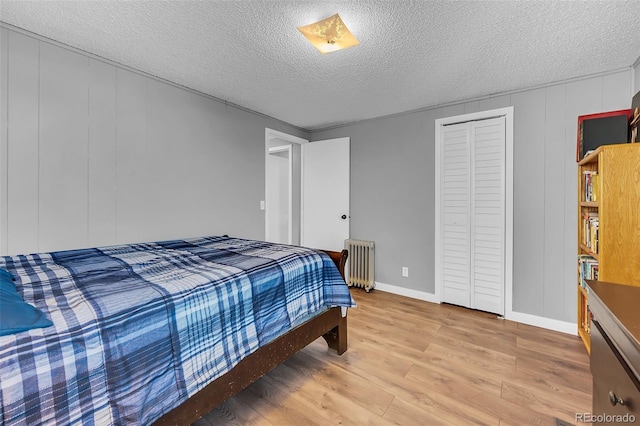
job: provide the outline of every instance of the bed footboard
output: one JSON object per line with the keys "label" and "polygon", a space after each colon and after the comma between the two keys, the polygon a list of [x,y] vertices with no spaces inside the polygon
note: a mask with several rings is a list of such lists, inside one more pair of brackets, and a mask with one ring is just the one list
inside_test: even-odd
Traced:
{"label": "bed footboard", "polygon": [[[329,331],[322,336],[326,341],[330,348],[335,350],[340,356],[347,350],[347,321],[345,316],[340,319],[340,324]],[[348,256],[348,252],[346,249],[339,252],[323,250],[332,259],[339,271],[343,279],[345,279],[345,266]]]}

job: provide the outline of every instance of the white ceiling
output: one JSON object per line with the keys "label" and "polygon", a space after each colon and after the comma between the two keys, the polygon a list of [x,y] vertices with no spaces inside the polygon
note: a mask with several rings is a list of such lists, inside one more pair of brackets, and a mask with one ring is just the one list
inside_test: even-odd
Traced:
{"label": "white ceiling", "polygon": [[[220,1],[24,1],[0,0],[0,20],[12,25],[309,130],[316,129],[489,95],[632,66],[640,54],[640,1],[398,1]],[[322,56],[295,28],[339,13],[361,45]]]}

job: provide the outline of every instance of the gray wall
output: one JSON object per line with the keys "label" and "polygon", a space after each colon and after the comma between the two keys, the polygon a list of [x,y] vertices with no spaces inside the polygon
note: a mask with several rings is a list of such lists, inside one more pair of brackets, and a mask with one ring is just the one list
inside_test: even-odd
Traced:
{"label": "gray wall", "polygon": [[[0,254],[23,253],[136,241],[225,233],[250,238],[264,238],[264,216],[258,205],[264,197],[264,133],[266,127],[308,139],[304,131],[101,60],[16,31],[0,27]],[[434,119],[512,105],[515,111],[514,160],[514,311],[566,321],[575,322],[576,169],[575,160],[576,120],[578,115],[629,107],[633,74],[638,87],[638,67],[611,74],[380,119],[312,133],[312,141],[345,136],[351,137],[351,237],[377,241],[377,281],[428,293],[434,293]],[[401,266],[410,267],[410,277],[401,278]]]}
{"label": "gray wall", "polygon": [[[376,241],[376,281],[413,290],[429,293],[435,293],[434,272],[434,189],[435,119],[508,106],[514,106],[514,226],[513,311],[569,322],[576,321],[576,241],[577,225],[576,204],[577,198],[576,137],[577,115],[628,108],[630,104],[632,69],[605,75],[496,96],[485,99],[409,113],[311,133],[312,141],[340,137],[351,137],[351,238]],[[401,276],[401,266],[409,266],[409,278]]]}
{"label": "gray wall", "polygon": [[226,233],[237,236],[264,239],[264,212],[259,209],[259,201],[264,199],[264,140],[266,127],[307,138],[307,133],[278,121],[222,103],[214,99],[8,28],[0,28],[0,86],[2,93],[0,97],[0,254],[29,253],[119,243]]}

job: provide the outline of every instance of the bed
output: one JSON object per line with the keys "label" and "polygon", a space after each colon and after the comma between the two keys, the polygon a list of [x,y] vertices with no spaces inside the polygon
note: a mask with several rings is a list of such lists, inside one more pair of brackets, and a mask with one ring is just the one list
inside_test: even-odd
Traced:
{"label": "bed", "polygon": [[28,255],[0,257],[0,266],[10,273],[24,301],[39,309],[54,324],[0,337],[0,424],[189,424],[248,385],[321,335],[341,355],[346,349],[346,309],[355,305],[342,276],[346,252],[330,252],[223,236],[125,245]]}

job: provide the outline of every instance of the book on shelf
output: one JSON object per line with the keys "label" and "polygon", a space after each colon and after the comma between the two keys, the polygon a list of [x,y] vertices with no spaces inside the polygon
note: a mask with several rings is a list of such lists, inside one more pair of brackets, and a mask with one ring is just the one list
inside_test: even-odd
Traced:
{"label": "book on shelf", "polygon": [[578,271],[580,279],[580,284],[583,288],[587,288],[586,280],[598,280],[598,270],[599,268],[598,261],[589,255],[578,255]]}
{"label": "book on shelf", "polygon": [[598,175],[597,171],[588,171],[583,171],[584,187],[584,201],[591,202],[597,202]]}
{"label": "book on shelf", "polygon": [[599,231],[599,225],[598,212],[582,212],[582,236],[583,234],[582,242],[591,252],[596,254],[598,253]]}
{"label": "book on shelf", "polygon": [[586,332],[586,333],[590,334],[590,312],[588,303],[584,303],[583,306],[583,322],[584,320],[583,328]]}

